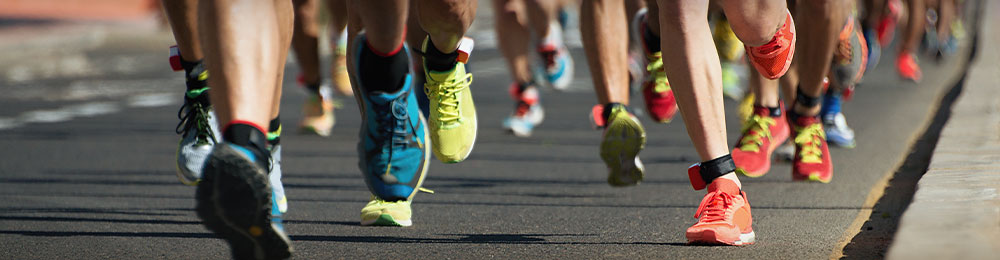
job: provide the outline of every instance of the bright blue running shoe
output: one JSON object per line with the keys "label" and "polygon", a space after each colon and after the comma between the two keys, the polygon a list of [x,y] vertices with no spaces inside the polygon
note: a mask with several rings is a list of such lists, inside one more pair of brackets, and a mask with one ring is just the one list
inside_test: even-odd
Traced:
{"label": "bright blue running shoe", "polygon": [[824,100],[821,112],[823,124],[823,129],[825,130],[828,144],[840,147],[848,148],[852,148],[856,146],[854,131],[847,124],[846,119],[841,110],[841,95],[828,92],[827,94],[824,94]]}
{"label": "bright blue running shoe", "polygon": [[[357,147],[360,157],[359,166],[370,191],[379,199],[386,201],[408,201],[419,190],[428,168],[431,148],[426,121],[418,106],[413,87],[412,67],[406,76],[402,87],[394,93],[388,93],[377,91],[369,92],[361,77],[354,76],[354,81],[360,89],[360,103],[363,121],[360,131],[360,140]],[[353,65],[359,72],[361,52],[365,46],[366,35],[362,33],[357,39]],[[408,53],[409,49],[404,43],[403,53]]]}
{"label": "bright blue running shoe", "polygon": [[247,148],[226,142],[216,145],[206,162],[202,181],[197,185],[195,210],[205,226],[221,238],[225,239],[230,245],[234,259],[282,259],[289,258],[293,250],[289,239],[285,233],[282,225],[281,212],[278,208],[268,176],[268,172],[260,161],[269,159],[259,158]]}

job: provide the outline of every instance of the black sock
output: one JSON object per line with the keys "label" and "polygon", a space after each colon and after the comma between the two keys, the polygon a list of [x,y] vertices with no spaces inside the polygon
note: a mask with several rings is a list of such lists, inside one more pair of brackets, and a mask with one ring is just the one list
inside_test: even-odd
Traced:
{"label": "black sock", "polygon": [[616,106],[621,106],[627,110],[627,107],[620,103],[615,102],[611,102],[604,105],[604,110],[603,108],[602,115],[603,119],[607,122],[611,113],[613,108]]}
{"label": "black sock", "polygon": [[267,143],[267,138],[265,133],[261,132],[262,129],[250,123],[231,123],[223,129],[223,139],[228,142],[248,149],[256,158],[256,162],[265,169],[269,169],[269,152],[266,147]]}
{"label": "black sock", "polygon": [[[655,35],[649,28],[648,26],[643,26],[644,30],[642,30],[644,43],[647,49],[650,53],[661,52],[660,37]],[[647,18],[648,20],[648,15]]]}
{"label": "black sock", "polygon": [[450,71],[455,67],[458,61],[458,51],[453,51],[452,53],[448,54],[443,53],[436,48],[432,41],[428,37],[427,42],[427,47],[424,51],[424,61],[428,69],[441,72]]}
{"label": "black sock", "polygon": [[268,146],[272,147],[276,146],[280,144],[280,139],[281,129],[280,116],[277,116],[269,122],[269,126],[267,136]]}
{"label": "black sock", "polygon": [[317,83],[312,83],[314,84],[305,83],[304,86],[308,92],[315,95],[319,95],[321,94],[320,92],[321,84]]}
{"label": "black sock", "polygon": [[360,54],[359,71],[361,81],[365,91],[370,92],[379,91],[389,93],[393,93],[402,88],[406,76],[409,72],[409,60],[408,55],[401,47],[392,53],[384,54],[376,53],[366,41]]}
{"label": "black sock", "polygon": [[[184,70],[185,74],[187,89],[189,91],[203,88],[207,86],[207,73],[202,60],[191,62],[185,61],[182,55],[180,61],[181,66]],[[202,78],[202,73],[206,73],[206,77]]]}

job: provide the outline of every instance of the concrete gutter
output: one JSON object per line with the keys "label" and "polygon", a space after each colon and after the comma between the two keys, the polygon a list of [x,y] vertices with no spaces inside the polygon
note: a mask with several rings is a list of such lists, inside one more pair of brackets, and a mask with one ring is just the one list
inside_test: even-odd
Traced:
{"label": "concrete gutter", "polygon": [[901,218],[898,230],[887,254],[887,259],[997,259],[1000,255],[1000,51],[996,47],[1000,42],[1000,15],[1000,1],[985,1],[983,20],[979,37],[979,52],[965,79],[962,93],[956,102],[949,122],[945,125],[927,171],[919,181],[912,203]]}

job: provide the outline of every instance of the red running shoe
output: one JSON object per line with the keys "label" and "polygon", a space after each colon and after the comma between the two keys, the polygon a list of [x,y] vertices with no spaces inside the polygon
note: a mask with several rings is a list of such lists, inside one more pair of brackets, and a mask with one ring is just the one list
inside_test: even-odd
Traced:
{"label": "red running shoe", "polygon": [[794,181],[815,181],[824,183],[828,183],[832,180],[833,167],[826,140],[825,132],[822,126],[822,122],[818,116],[800,116],[796,121],[791,123],[794,129],[795,137],[794,136],[795,153],[792,170],[792,176]]}
{"label": "red running shoe", "polygon": [[794,22],[790,14],[786,9],[786,19],[784,24],[775,34],[771,41],[761,46],[754,47],[746,46],[751,62],[758,72],[770,79],[776,79],[784,75],[790,66],[793,56],[796,42]]}
{"label": "red running shoe", "polygon": [[919,83],[922,77],[922,72],[920,67],[912,53],[901,53],[897,58],[896,63],[897,69],[901,77],[908,80]]}
{"label": "red running shoe", "polygon": [[764,175],[769,171],[771,164],[771,156],[775,150],[788,139],[790,130],[785,115],[774,117],[770,115],[769,109],[765,107],[755,106],[753,115],[744,122],[742,130],[742,134],[732,152],[732,156],[736,166],[736,172],[749,177],[760,177]]}
{"label": "red running shoe", "polygon": [[708,194],[704,197],[697,210],[695,217],[699,221],[686,230],[686,235],[689,244],[749,245],[755,243],[755,234],[752,228],[752,219],[750,206],[747,200],[746,193],[741,191],[735,182],[727,179],[717,178],[708,186]]}
{"label": "red running shoe", "polygon": [[649,47],[645,45],[644,39],[646,28],[646,12],[640,12],[633,22],[637,26],[632,26],[638,30],[632,33],[639,36],[639,42],[643,43],[643,52],[646,58],[644,64],[645,69],[642,76],[642,92],[645,103],[645,107],[652,119],[659,123],[669,123],[677,111],[677,105],[665,72],[662,57],[662,52],[650,52]]}

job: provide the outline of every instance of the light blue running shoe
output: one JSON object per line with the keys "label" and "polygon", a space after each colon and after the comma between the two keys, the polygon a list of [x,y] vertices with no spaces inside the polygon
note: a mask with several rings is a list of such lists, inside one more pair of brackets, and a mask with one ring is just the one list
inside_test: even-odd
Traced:
{"label": "light blue running shoe", "polygon": [[839,94],[833,94],[829,92],[824,95],[823,106],[821,110],[821,118],[823,122],[823,128],[826,134],[828,144],[835,146],[846,148],[852,148],[856,146],[854,131],[847,125],[846,118],[841,111],[841,104],[842,100]]}
{"label": "light blue running shoe", "polygon": [[558,90],[566,90],[572,81],[574,69],[574,64],[569,52],[562,39],[562,29],[556,22],[549,25],[550,31],[549,36],[545,37],[539,45],[537,50],[544,63],[544,74],[547,81],[552,87]]}
{"label": "light blue running shoe", "polygon": [[[413,87],[412,67],[401,89],[393,93],[377,92],[369,92],[361,78],[355,75],[353,80],[359,88],[360,102],[363,120],[360,131],[360,140],[357,147],[360,159],[359,167],[370,191],[379,199],[387,201],[409,201],[419,189],[423,181],[428,168],[431,148],[426,121],[418,106]],[[361,52],[367,36],[363,33],[357,37],[354,59],[361,57]],[[360,71],[360,60],[354,60],[355,71]],[[404,43],[403,53],[408,53],[409,49]]]}

